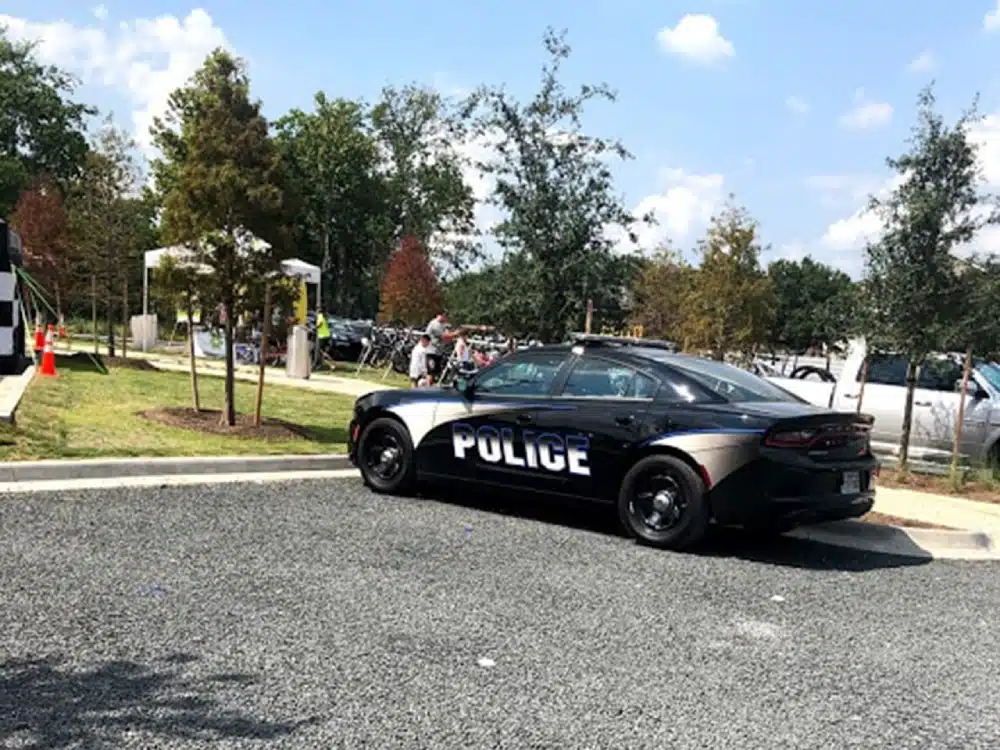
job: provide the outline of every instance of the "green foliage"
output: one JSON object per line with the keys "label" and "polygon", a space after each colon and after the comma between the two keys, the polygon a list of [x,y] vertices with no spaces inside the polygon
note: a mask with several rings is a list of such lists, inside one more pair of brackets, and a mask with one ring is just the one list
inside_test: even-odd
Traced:
{"label": "green foliage", "polygon": [[97,113],[94,108],[70,100],[77,83],[69,74],[55,67],[41,64],[35,56],[35,43],[9,41],[4,27],[0,25],[0,216],[10,215],[22,190],[34,180],[47,175],[53,177],[63,190],[79,172],[88,148],[84,134],[86,118]]}
{"label": "green foliage", "polygon": [[758,238],[758,223],[742,208],[737,207],[731,202],[721,213],[713,218],[705,238],[699,244],[700,264],[687,298],[688,323],[686,330],[693,346],[710,350],[715,358],[722,360],[726,353],[735,349],[747,353],[765,341],[773,321],[776,303],[772,283],[760,266],[761,247]]}
{"label": "green foliage", "polygon": [[634,303],[633,323],[643,326],[645,336],[682,342],[687,336],[688,326],[688,299],[692,292],[697,270],[684,260],[681,254],[667,244],[657,249],[648,263],[636,279],[633,287]]}
{"label": "green foliage", "polygon": [[505,88],[482,87],[467,103],[468,111],[478,113],[472,131],[480,138],[494,142],[496,155],[479,163],[480,170],[496,179],[491,200],[506,216],[495,228],[496,239],[508,250],[522,255],[520,262],[527,274],[516,287],[530,313],[531,327],[543,341],[561,340],[568,330],[582,324],[587,299],[603,293],[612,298],[624,292],[607,287],[608,274],[617,271],[609,229],[630,234],[635,220],[616,195],[608,158],[627,159],[631,156],[618,141],[583,134],[582,117],[586,105],[593,100],[613,101],[616,95],[605,85],[583,85],[577,93],[570,93],[560,80],[561,66],[571,53],[564,36],[548,30],[543,41],[550,60],[544,65],[539,90],[529,103],[518,102]]}
{"label": "green foliage", "polygon": [[381,162],[378,146],[370,124],[370,112],[365,103],[342,99],[329,99],[322,93],[316,93],[312,112],[294,109],[276,122],[277,143],[289,170],[289,176],[298,198],[296,227],[299,256],[320,266],[323,273],[324,306],[345,315],[371,314],[377,302],[380,275],[391,244],[390,238],[395,229],[388,215],[388,186],[380,170]]}
{"label": "green foliage", "polygon": [[772,262],[768,268],[768,274],[773,286],[776,302],[775,321],[770,336],[772,344],[801,353],[813,345],[838,345],[849,336],[853,323],[849,315],[853,308],[853,285],[848,274],[807,257],[798,262],[782,259]]}

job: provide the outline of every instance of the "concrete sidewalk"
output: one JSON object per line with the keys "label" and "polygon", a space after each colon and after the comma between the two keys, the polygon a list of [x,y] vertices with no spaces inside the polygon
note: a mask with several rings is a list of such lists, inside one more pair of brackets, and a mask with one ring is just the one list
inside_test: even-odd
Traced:
{"label": "concrete sidewalk", "polygon": [[1000,505],[969,500],[963,498],[895,488],[877,487],[874,511],[880,513],[919,522],[930,523],[954,528],[1000,535]]}

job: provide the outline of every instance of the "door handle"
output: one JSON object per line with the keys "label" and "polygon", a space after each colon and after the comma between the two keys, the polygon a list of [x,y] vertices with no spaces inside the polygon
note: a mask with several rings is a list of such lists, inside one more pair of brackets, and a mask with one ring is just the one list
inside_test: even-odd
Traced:
{"label": "door handle", "polygon": [[634,415],[622,415],[615,418],[616,423],[622,426],[630,426],[635,423],[635,419]]}
{"label": "door handle", "polygon": [[932,406],[932,403],[928,401],[914,401],[914,406],[924,407],[928,407]]}
{"label": "door handle", "polygon": [[844,394],[844,398],[846,399],[855,400],[858,398],[858,394]]}
{"label": "door handle", "polygon": [[534,417],[529,414],[520,414],[516,416],[516,420],[517,424],[524,425],[532,424],[534,421]]}

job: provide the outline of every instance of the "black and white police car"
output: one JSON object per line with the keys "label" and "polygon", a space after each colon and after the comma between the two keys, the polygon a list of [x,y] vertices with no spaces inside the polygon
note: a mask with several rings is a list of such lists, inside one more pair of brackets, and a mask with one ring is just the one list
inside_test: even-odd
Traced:
{"label": "black and white police car", "polygon": [[665,548],[682,549],[699,542],[711,521],[779,533],[800,524],[857,517],[872,509],[877,462],[870,449],[871,416],[820,409],[758,376],[726,364],[675,353],[663,342],[577,334],[570,343],[517,351],[448,389],[380,390],[358,398],[349,428],[349,453],[367,485],[377,492],[403,494],[420,483],[457,482],[616,504],[623,527],[639,541]]}

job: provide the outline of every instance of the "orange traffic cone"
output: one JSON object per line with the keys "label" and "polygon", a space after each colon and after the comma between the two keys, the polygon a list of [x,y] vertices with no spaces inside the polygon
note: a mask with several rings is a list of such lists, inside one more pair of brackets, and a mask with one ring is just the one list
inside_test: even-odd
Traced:
{"label": "orange traffic cone", "polygon": [[67,338],[67,328],[66,330],[64,315],[60,314],[59,321],[58,338],[63,339]]}
{"label": "orange traffic cone", "polygon": [[36,321],[35,337],[34,348],[36,352],[41,352],[45,347],[45,334],[42,325],[40,321]]}
{"label": "orange traffic cone", "polygon": [[46,336],[43,355],[42,358],[40,374],[44,376],[57,376],[55,364],[54,341],[54,334],[53,327],[50,323]]}

